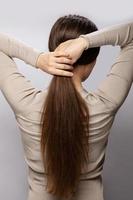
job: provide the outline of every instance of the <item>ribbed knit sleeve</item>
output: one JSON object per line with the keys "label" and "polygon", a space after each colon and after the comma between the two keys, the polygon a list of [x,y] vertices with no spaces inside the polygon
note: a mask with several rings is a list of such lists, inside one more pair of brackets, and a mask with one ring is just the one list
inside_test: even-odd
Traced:
{"label": "ribbed knit sleeve", "polygon": [[18,58],[22,60],[26,63],[29,64],[34,67],[37,68],[36,64],[38,57],[42,52],[38,51],[37,49],[33,48],[25,43],[6,34],[0,33],[0,89],[9,104],[16,115],[19,114],[24,114],[28,112],[29,111],[33,101],[35,97],[40,91],[36,88],[34,86],[30,80],[26,78],[26,76],[19,71],[18,67],[13,58],[14,57]]}
{"label": "ribbed knit sleeve", "polygon": [[20,59],[24,61],[26,63],[32,65],[32,66],[37,68],[36,63],[39,56],[42,52],[34,48],[18,39],[16,39],[16,38],[9,35],[5,33],[0,33],[0,51],[4,52],[7,55],[11,57],[15,57]]}
{"label": "ribbed knit sleeve", "polygon": [[132,41],[133,39],[133,21],[127,21],[129,22],[121,23],[114,25],[108,26],[99,30],[92,32],[88,34],[83,34],[79,36],[85,38],[87,42],[88,43],[87,48],[97,47],[105,45],[111,45],[115,46],[118,45],[122,47],[126,45]]}
{"label": "ribbed knit sleeve", "polygon": [[104,102],[109,106],[111,105],[114,112],[118,110],[124,102],[129,92],[132,85],[133,79],[133,20],[109,26],[88,34],[80,35],[80,37],[82,37],[86,39],[87,43],[87,48],[90,48],[97,47],[105,45],[120,46],[120,51],[115,61],[110,68],[110,69],[107,75],[100,83],[97,88],[95,92],[102,101],[106,101]]}

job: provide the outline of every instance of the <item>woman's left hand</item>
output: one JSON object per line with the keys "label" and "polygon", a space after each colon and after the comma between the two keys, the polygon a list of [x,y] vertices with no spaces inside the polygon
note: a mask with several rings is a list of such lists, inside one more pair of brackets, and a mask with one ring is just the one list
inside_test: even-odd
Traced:
{"label": "woman's left hand", "polygon": [[58,52],[49,52],[47,53],[41,53],[38,58],[37,61],[36,65],[37,67],[38,68],[50,74],[54,75],[67,76],[71,77],[74,74],[70,71],[73,70],[72,62],[68,55],[65,52],[64,56],[62,53],[62,55]]}

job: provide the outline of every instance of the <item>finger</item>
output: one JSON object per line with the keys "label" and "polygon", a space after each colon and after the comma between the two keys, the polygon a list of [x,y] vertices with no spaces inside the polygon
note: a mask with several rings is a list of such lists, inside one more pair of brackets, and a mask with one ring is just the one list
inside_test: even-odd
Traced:
{"label": "finger", "polygon": [[64,70],[68,70],[66,69],[71,70],[75,69],[74,68],[74,67],[68,64],[69,65],[65,64],[56,64],[56,68]]}
{"label": "finger", "polygon": [[53,74],[56,75],[63,76],[72,77],[73,75],[73,73],[68,71],[57,69],[55,70],[54,70]]}
{"label": "finger", "polygon": [[55,60],[55,62],[60,63],[72,64],[72,60],[68,58],[64,57],[56,57]]}
{"label": "finger", "polygon": [[54,55],[57,57],[61,56],[70,57],[69,53],[68,53],[61,51],[57,51],[53,53],[55,54]]}

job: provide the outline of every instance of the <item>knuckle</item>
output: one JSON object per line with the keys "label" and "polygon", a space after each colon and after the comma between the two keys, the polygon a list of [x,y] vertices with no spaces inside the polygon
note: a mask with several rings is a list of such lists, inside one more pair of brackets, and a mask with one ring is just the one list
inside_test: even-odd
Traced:
{"label": "knuckle", "polygon": [[60,61],[63,65],[64,63],[64,59],[62,57]]}
{"label": "knuckle", "polygon": [[66,68],[65,67],[62,63],[62,69]]}
{"label": "knuckle", "polygon": [[73,64],[73,60],[70,60],[70,64],[72,65]]}
{"label": "knuckle", "polygon": [[64,69],[61,73],[63,76],[65,73]]}
{"label": "knuckle", "polygon": [[65,61],[65,58],[62,58],[62,62],[65,63],[66,59]]}
{"label": "knuckle", "polygon": [[59,62],[61,63],[65,62],[63,60],[63,58],[59,58]]}

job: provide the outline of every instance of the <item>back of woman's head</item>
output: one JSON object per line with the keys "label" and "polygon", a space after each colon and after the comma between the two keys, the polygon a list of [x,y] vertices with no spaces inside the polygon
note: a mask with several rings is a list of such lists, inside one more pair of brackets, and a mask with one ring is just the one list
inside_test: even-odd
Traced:
{"label": "back of woman's head", "polygon": [[[80,177],[81,171],[84,167],[88,165],[89,161],[89,146],[88,142],[89,132],[89,110],[87,105],[85,101],[80,94],[76,89],[74,85],[71,77],[67,77],[54,75],[52,79],[50,84],[48,93],[44,103],[43,111],[41,119],[42,125],[41,145],[41,149],[44,167],[47,175],[47,191],[60,197],[70,197],[74,192],[79,181]],[[49,51],[54,51],[59,44],[67,40],[76,38],[80,35],[90,33],[94,31],[98,30],[95,24],[89,19],[79,15],[68,15],[59,18],[52,27],[49,38]],[[95,60],[99,53],[100,47],[91,48],[84,51],[79,59],[75,62],[73,66],[82,65],[89,64]]]}

